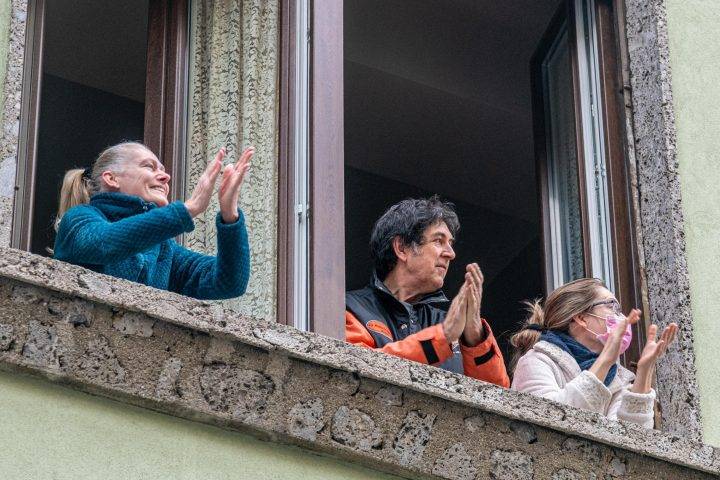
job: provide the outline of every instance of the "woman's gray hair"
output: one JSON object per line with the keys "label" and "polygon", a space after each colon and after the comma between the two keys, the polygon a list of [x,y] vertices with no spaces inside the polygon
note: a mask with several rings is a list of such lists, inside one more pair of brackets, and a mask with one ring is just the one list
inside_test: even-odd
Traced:
{"label": "woman's gray hair", "polygon": [[87,175],[84,169],[73,169],[66,172],[62,184],[59,201],[59,206],[55,222],[56,231],[65,212],[75,206],[89,202],[92,195],[102,191],[101,175],[105,171],[121,172],[127,161],[133,158],[132,152],[140,149],[150,151],[143,143],[127,141],[106,148],[98,157]]}

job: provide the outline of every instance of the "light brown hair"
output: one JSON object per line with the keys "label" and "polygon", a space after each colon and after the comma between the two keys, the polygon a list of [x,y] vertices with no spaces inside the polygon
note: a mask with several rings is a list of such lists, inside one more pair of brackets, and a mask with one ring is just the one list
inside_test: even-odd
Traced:
{"label": "light brown hair", "polygon": [[522,325],[521,329],[510,338],[510,343],[514,348],[513,357],[511,363],[511,371],[513,371],[517,362],[540,338],[541,332],[526,328],[531,325],[536,325],[545,330],[567,331],[573,318],[591,309],[593,303],[597,301],[599,288],[606,288],[600,279],[590,278],[582,278],[565,284],[553,291],[546,300],[543,307],[539,299],[532,302],[527,302],[529,316]]}
{"label": "light brown hair", "polygon": [[128,160],[134,157],[133,152],[139,149],[149,150],[144,144],[136,142],[123,142],[107,148],[100,154],[93,164],[90,175],[86,177],[83,169],[71,169],[65,173],[60,193],[59,206],[55,222],[55,230],[59,227],[60,222],[66,211],[75,206],[89,202],[92,195],[101,191],[102,187],[101,174],[106,171],[120,172]]}

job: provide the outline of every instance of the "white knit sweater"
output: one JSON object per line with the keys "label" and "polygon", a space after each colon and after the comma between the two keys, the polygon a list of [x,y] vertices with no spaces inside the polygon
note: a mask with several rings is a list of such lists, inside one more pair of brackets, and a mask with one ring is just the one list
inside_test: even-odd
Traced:
{"label": "white knit sweater", "polygon": [[618,364],[616,375],[608,388],[590,371],[582,371],[572,356],[558,347],[546,341],[539,341],[519,360],[515,370],[511,388],[522,392],[526,392],[575,407],[600,413],[611,419],[629,421],[649,428],[653,428],[655,391],[644,394],[634,393],[629,390],[635,377],[633,373]]}

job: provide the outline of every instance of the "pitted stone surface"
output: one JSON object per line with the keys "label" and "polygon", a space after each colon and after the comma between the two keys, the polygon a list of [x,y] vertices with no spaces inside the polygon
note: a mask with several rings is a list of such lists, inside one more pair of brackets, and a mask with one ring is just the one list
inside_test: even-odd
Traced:
{"label": "pitted stone surface", "polygon": [[569,469],[563,468],[553,473],[552,480],[584,480],[581,474],[575,471]]}
{"label": "pitted stone surface", "polygon": [[436,461],[432,469],[432,473],[441,477],[463,480],[474,480],[477,473],[477,469],[462,443],[456,443],[446,450]]}
{"label": "pitted stone surface", "polygon": [[651,318],[662,330],[671,320],[679,325],[680,331],[676,345],[658,363],[657,371],[658,397],[662,407],[662,425],[664,430],[686,436],[697,440],[701,439],[702,426],[693,347],[693,334],[689,276],[685,251],[684,224],[676,146],[676,131],[674,114],[665,0],[625,0],[625,10],[632,104],[632,120],[638,189],[640,226],[642,232],[644,267]]}
{"label": "pitted stone surface", "polygon": [[364,451],[381,448],[383,444],[383,439],[381,431],[377,427],[375,422],[368,414],[356,409],[351,409],[346,406],[340,406],[333,416],[331,428],[332,432],[332,439],[341,444],[351,447],[356,447]]}
{"label": "pitted stone surface", "polygon": [[165,400],[170,400],[178,398],[182,396],[179,387],[179,380],[180,374],[183,364],[181,360],[173,357],[165,361],[163,368],[158,379],[155,392],[158,397]]}
{"label": "pitted stone surface", "polygon": [[[535,478],[549,478],[563,468],[606,480],[621,471],[612,458],[620,459],[627,466],[623,479],[644,479],[658,472],[673,480],[712,478],[720,471],[719,450],[686,439],[611,421],[596,414],[508,390],[434,368],[279,325],[226,312],[220,323],[217,305],[153,289],[12,249],[0,249],[0,324],[13,326],[14,346],[0,353],[0,368],[7,371],[20,370],[96,394],[194,420],[248,432],[266,440],[300,444],[304,448],[362,463],[408,478],[470,478],[463,450],[477,470],[475,478],[500,477],[529,466],[522,455],[530,459]],[[155,323],[150,338],[124,334],[113,327],[114,317],[129,310]],[[104,296],[79,284],[80,275],[96,276],[111,293]],[[90,322],[76,325],[66,319],[68,311],[84,310]],[[23,347],[30,342],[35,350],[31,357],[45,359],[40,364],[23,355]],[[308,351],[288,347],[306,344]],[[531,428],[537,440],[529,444]],[[35,290],[34,295],[17,294]]]}
{"label": "pitted stone surface", "polygon": [[598,445],[588,441],[575,438],[568,438],[563,442],[562,447],[565,450],[570,451],[574,450],[580,452],[583,458],[588,461],[595,462],[602,462],[602,448]]}
{"label": "pitted stone surface", "polygon": [[10,0],[12,14],[10,24],[10,36],[8,45],[6,69],[3,88],[4,100],[0,114],[2,121],[0,131],[0,247],[10,246],[10,233],[12,221],[12,211],[13,197],[15,193],[15,177],[17,153],[19,141],[19,130],[23,76],[25,38],[26,34],[27,0]]}
{"label": "pitted stone surface", "polygon": [[358,376],[352,372],[340,371],[332,371],[329,377],[328,387],[339,391],[347,395],[354,395],[358,390],[360,386],[360,380]]}
{"label": "pitted stone surface", "polygon": [[57,348],[57,334],[55,328],[46,326],[37,321],[33,320],[28,323],[28,336],[22,350],[22,354],[30,363],[55,369],[60,367]]}
{"label": "pitted stone surface", "polygon": [[126,335],[133,335],[141,337],[151,337],[153,334],[153,327],[155,323],[152,319],[148,319],[147,316],[132,312],[124,311],[113,317],[113,328]]}
{"label": "pitted stone surface", "polygon": [[14,336],[14,328],[12,325],[4,324],[0,324],[0,351],[6,351],[12,348],[15,339]]}
{"label": "pitted stone surface", "polygon": [[94,305],[93,303],[67,297],[59,297],[54,295],[41,303],[47,304],[47,310],[50,315],[62,317],[64,321],[75,327],[90,327],[92,321]]}
{"label": "pitted stone surface", "polygon": [[120,363],[111,346],[107,338],[102,335],[88,343],[88,347],[78,364],[78,369],[87,379],[113,385],[125,382],[125,370]]}
{"label": "pitted stone surface", "polygon": [[626,475],[627,471],[627,466],[624,460],[617,457],[613,457],[610,462],[608,470],[609,475],[613,477],[622,477]]}
{"label": "pitted stone surface", "polygon": [[257,371],[224,365],[208,365],[203,367],[200,379],[200,383],[203,395],[208,404],[213,410],[232,413],[233,417],[240,417],[257,418],[264,413],[267,405],[268,397],[275,391],[275,386],[271,378]]}
{"label": "pitted stone surface", "polygon": [[206,365],[217,364],[225,364],[232,363],[235,353],[236,353],[234,343],[226,339],[212,338],[210,340],[210,344],[207,350],[204,358],[204,362]]}
{"label": "pitted stone surface", "polygon": [[537,436],[534,428],[530,425],[526,423],[517,421],[512,421],[509,425],[511,431],[515,433],[520,440],[529,444],[534,444],[537,440]]}
{"label": "pitted stone surface", "polygon": [[510,451],[496,450],[491,453],[491,460],[492,466],[490,474],[491,478],[499,480],[530,480],[534,478],[534,467],[532,457],[527,453],[520,451]]}
{"label": "pitted stone surface", "polygon": [[435,414],[429,414],[418,411],[411,411],[406,416],[393,442],[393,450],[401,465],[407,465],[421,458],[426,446],[430,440],[436,416]]}
{"label": "pitted stone surface", "polygon": [[94,293],[101,295],[107,295],[112,293],[112,289],[111,285],[96,276],[87,273],[79,275],[78,280],[78,285],[84,288],[88,289]]}
{"label": "pitted stone surface", "polygon": [[37,288],[30,286],[21,285],[17,285],[12,288],[11,300],[16,303],[21,304],[27,304],[38,303],[43,300],[43,296],[41,291]]}
{"label": "pitted stone surface", "polygon": [[464,424],[466,429],[472,433],[478,432],[486,425],[486,421],[482,415],[474,415],[464,419]]}
{"label": "pitted stone surface", "polygon": [[292,435],[306,440],[313,441],[317,440],[317,434],[324,428],[325,424],[323,420],[324,408],[321,398],[315,398],[304,402],[297,402],[289,412],[287,422],[288,432]]}
{"label": "pitted stone surface", "polygon": [[384,387],[379,389],[375,396],[377,400],[388,406],[395,406],[399,407],[403,405],[403,393],[401,389],[394,387]]}

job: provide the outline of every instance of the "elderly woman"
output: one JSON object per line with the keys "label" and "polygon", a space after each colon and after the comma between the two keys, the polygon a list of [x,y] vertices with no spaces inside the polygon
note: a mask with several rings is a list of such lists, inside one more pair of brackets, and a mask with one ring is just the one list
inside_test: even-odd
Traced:
{"label": "elderly woman", "polygon": [[[67,172],[63,183],[56,225],[58,231],[54,248],[54,258],[83,266],[92,270],[201,299],[224,299],[243,295],[248,284],[250,265],[248,238],[242,211],[237,207],[240,189],[254,151],[252,147],[245,150],[236,164],[221,167],[226,152],[223,147],[207,167],[188,201],[168,202],[170,176],[154,154],[141,143],[125,142],[108,148],[100,154],[90,170],[75,169]],[[174,238],[195,228],[193,218],[206,211],[221,169],[222,178],[218,194],[220,210],[216,220],[217,232],[217,256],[210,256],[191,251],[177,244]]]}
{"label": "elderly woman", "polygon": [[580,279],[562,286],[550,294],[543,309],[538,301],[531,305],[531,314],[523,328],[510,339],[515,348],[513,389],[532,394],[602,414],[612,419],[629,421],[649,428],[653,427],[655,391],[650,387],[656,362],[676,336],[678,326],[672,322],[656,340],[657,328],[654,324],[649,327],[646,344],[639,359],[635,375],[618,363],[619,356],[629,347],[632,339],[631,325],[637,322],[641,311],[634,309],[627,317],[623,315],[620,306],[612,293],[598,279]]}

